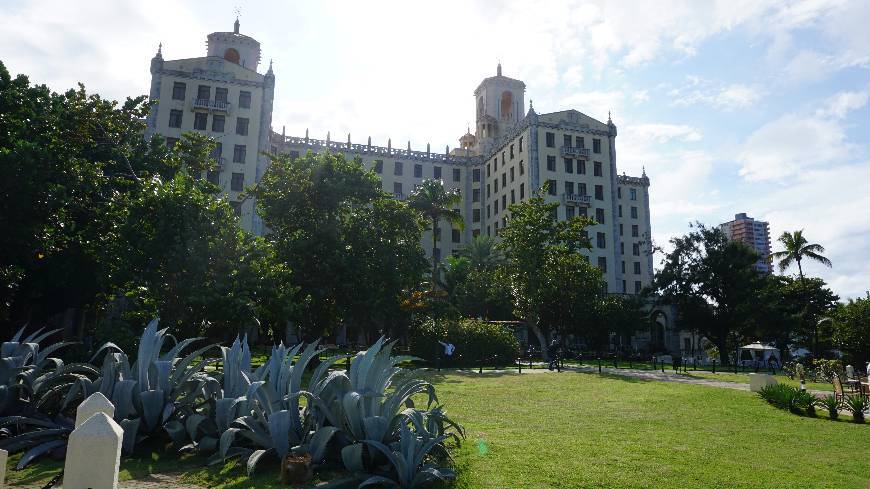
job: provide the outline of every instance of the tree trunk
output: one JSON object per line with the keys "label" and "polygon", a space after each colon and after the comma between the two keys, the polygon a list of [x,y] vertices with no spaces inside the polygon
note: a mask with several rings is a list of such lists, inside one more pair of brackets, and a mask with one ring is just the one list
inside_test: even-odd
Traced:
{"label": "tree trunk", "polygon": [[729,356],[730,356],[727,347],[727,340],[726,336],[721,338],[716,338],[713,343],[715,344],[719,353],[720,361],[721,365],[725,366],[730,365]]}
{"label": "tree trunk", "polygon": [[431,288],[432,286],[432,291],[436,291],[437,279],[437,266],[438,260],[435,253],[437,244],[437,219],[433,216],[432,223],[432,263],[433,261],[432,275],[431,279],[432,281]]}
{"label": "tree trunk", "polygon": [[538,325],[536,320],[534,321],[530,321],[527,323],[529,328],[534,334],[538,340],[540,345],[543,359],[548,359],[549,357],[548,347],[546,338],[543,332]]}

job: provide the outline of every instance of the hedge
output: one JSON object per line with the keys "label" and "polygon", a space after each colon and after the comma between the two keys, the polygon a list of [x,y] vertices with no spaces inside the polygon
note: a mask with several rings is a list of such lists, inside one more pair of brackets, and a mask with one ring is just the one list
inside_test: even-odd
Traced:
{"label": "hedge", "polygon": [[507,366],[515,363],[519,349],[519,343],[511,327],[495,323],[472,319],[457,320],[427,321],[412,328],[410,336],[410,346],[412,354],[435,364],[444,349],[439,341],[452,343],[456,347],[453,357],[449,359],[441,359],[442,366],[474,366],[484,365]]}

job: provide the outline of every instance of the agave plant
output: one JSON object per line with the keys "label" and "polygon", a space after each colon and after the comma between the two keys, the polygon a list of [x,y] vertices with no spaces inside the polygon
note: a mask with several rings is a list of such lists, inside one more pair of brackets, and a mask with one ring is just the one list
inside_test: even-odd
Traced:
{"label": "agave plant", "polygon": [[[0,440],[0,448],[11,453],[27,450],[17,464],[15,469],[20,470],[41,456],[56,450],[65,450],[69,434],[74,430],[74,420],[57,414],[54,418],[38,413],[31,417],[17,416],[10,416],[0,419],[0,430],[10,437]],[[10,435],[17,433],[14,437]]]}
{"label": "agave plant", "polygon": [[0,348],[0,416],[7,414],[32,414],[38,410],[55,414],[66,407],[67,392],[72,384],[81,378],[86,379],[97,372],[93,368],[82,364],[76,364],[65,366],[62,360],[49,356],[54,352],[74,342],[57,342],[40,349],[40,343],[60,330],[47,331],[40,329],[23,338],[24,328],[22,327],[9,342],[4,342]]}
{"label": "agave plant", "polygon": [[[290,349],[282,344],[273,347],[269,360],[248,376],[243,374],[242,384],[247,386],[244,396],[237,398],[231,406],[231,412],[247,410],[246,414],[233,420],[230,427],[222,433],[219,444],[219,451],[212,459],[213,463],[233,457],[242,457],[247,459],[246,465],[250,474],[264,456],[275,456],[280,460],[292,451],[311,453],[313,461],[321,460],[327,444],[339,428],[322,425],[326,414],[321,410],[314,410],[311,403],[301,410],[299,399],[303,396],[302,377],[308,365],[323,350],[317,350],[317,341],[302,349],[302,343]],[[344,356],[336,356],[320,364],[315,370],[310,382],[319,383],[326,375],[329,368]],[[316,397],[308,395],[310,399],[316,402]]]}
{"label": "agave plant", "polygon": [[159,319],[153,319],[140,337],[136,361],[131,365],[126,354],[112,343],[105,344],[97,354],[109,349],[104,358],[98,390],[111,400],[115,407],[115,419],[124,429],[123,449],[129,454],[138,442],[160,432],[168,434],[177,446],[182,446],[188,441],[185,417],[195,412],[195,404],[208,378],[203,371],[204,367],[215,360],[202,356],[215,345],[202,347],[181,358],[180,353],[200,338],[193,338],[177,341],[166,353],[161,353],[167,340],[176,340],[163,329],[158,330]]}
{"label": "agave plant", "polygon": [[434,459],[431,453],[436,447],[443,446],[446,435],[426,440],[422,440],[405,425],[401,425],[399,440],[391,446],[372,440],[365,440],[365,444],[384,455],[389,464],[390,470],[383,475],[375,474],[362,481],[359,487],[378,485],[403,489],[415,489],[430,485],[437,481],[446,482],[456,477],[452,469],[439,467],[434,463]]}
{"label": "agave plant", "polygon": [[818,404],[826,409],[831,419],[835,420],[838,419],[839,413],[839,409],[841,405],[840,399],[834,394],[830,394],[821,398]]}
{"label": "agave plant", "polygon": [[865,397],[859,394],[860,395],[847,396],[844,403],[845,407],[852,412],[854,422],[859,423],[864,423],[864,411],[867,411],[870,405]]}

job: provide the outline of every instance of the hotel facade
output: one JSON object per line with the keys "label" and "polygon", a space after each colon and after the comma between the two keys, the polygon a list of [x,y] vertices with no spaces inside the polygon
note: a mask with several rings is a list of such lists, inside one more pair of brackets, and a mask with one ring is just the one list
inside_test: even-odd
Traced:
{"label": "hotel facade", "polygon": [[509,205],[527,200],[539,189],[547,201],[558,203],[557,216],[560,220],[584,214],[598,223],[588,228],[592,249],[583,253],[602,270],[609,292],[635,294],[651,282],[653,274],[649,204],[649,177],[618,174],[616,154],[617,128],[609,118],[605,123],[574,109],[540,114],[525,104],[525,83],[503,75],[499,64],[495,76],[485,78],[473,92],[476,118],[475,127],[460,137],[458,148],[414,150],[409,146],[396,148],[389,139],[386,146],[346,139],[334,140],[328,132],[325,139],[289,135],[272,131],[275,76],[271,64],[265,74],[259,74],[260,46],[255,39],[240,33],[237,19],[233,31],[208,34],[206,57],[164,61],[162,47],[151,61],[151,98],[156,102],[147,120],[146,137],[161,133],[172,145],[184,132],[196,131],[216,139],[219,144],[213,155],[218,167],[202,176],[221,187],[246,230],[262,234],[265,229],[255,210],[255,202],[244,194],[244,189],[257,183],[269,165],[267,153],[300,156],[309,151],[341,153],[350,159],[357,158],[380,178],[384,191],[404,200],[425,179],[441,179],[448,188],[459,189],[462,199],[459,209],[466,223],[461,231],[442,221],[434,249],[429,229],[421,241],[426,253],[442,257],[457,252],[476,235],[497,236],[510,220]]}

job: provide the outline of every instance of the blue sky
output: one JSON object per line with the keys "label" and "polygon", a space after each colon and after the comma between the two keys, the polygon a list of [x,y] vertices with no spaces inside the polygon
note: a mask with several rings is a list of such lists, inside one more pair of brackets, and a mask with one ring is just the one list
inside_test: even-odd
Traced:
{"label": "blue sky", "polygon": [[274,129],[301,136],[307,127],[313,137],[372,139],[374,144],[411,144],[414,148],[454,146],[473,116],[473,88],[502,61],[505,75],[525,80],[528,94],[539,113],[573,108],[603,120],[610,109],[619,128],[617,155],[619,170],[638,175],[644,165],[651,180],[653,236],[659,245],[688,230],[688,222],[720,223],[739,211],[770,222],[774,240],[784,230],[803,229],[810,240],[826,246],[833,269],[809,265],[807,273],[824,277],[841,297],[863,296],[870,287],[870,49],[870,2],[837,0],[594,2],[585,1],[295,2],[233,0],[228,2],[7,0],[0,4],[0,58],[13,73],[25,73],[59,91],[82,81],[88,89],[115,98],[147,93],[150,77],[147,66],[160,41],[166,59],[202,56],[207,32],[231,29],[236,6],[241,9],[241,30],[263,44],[263,65],[273,58],[277,82]]}

